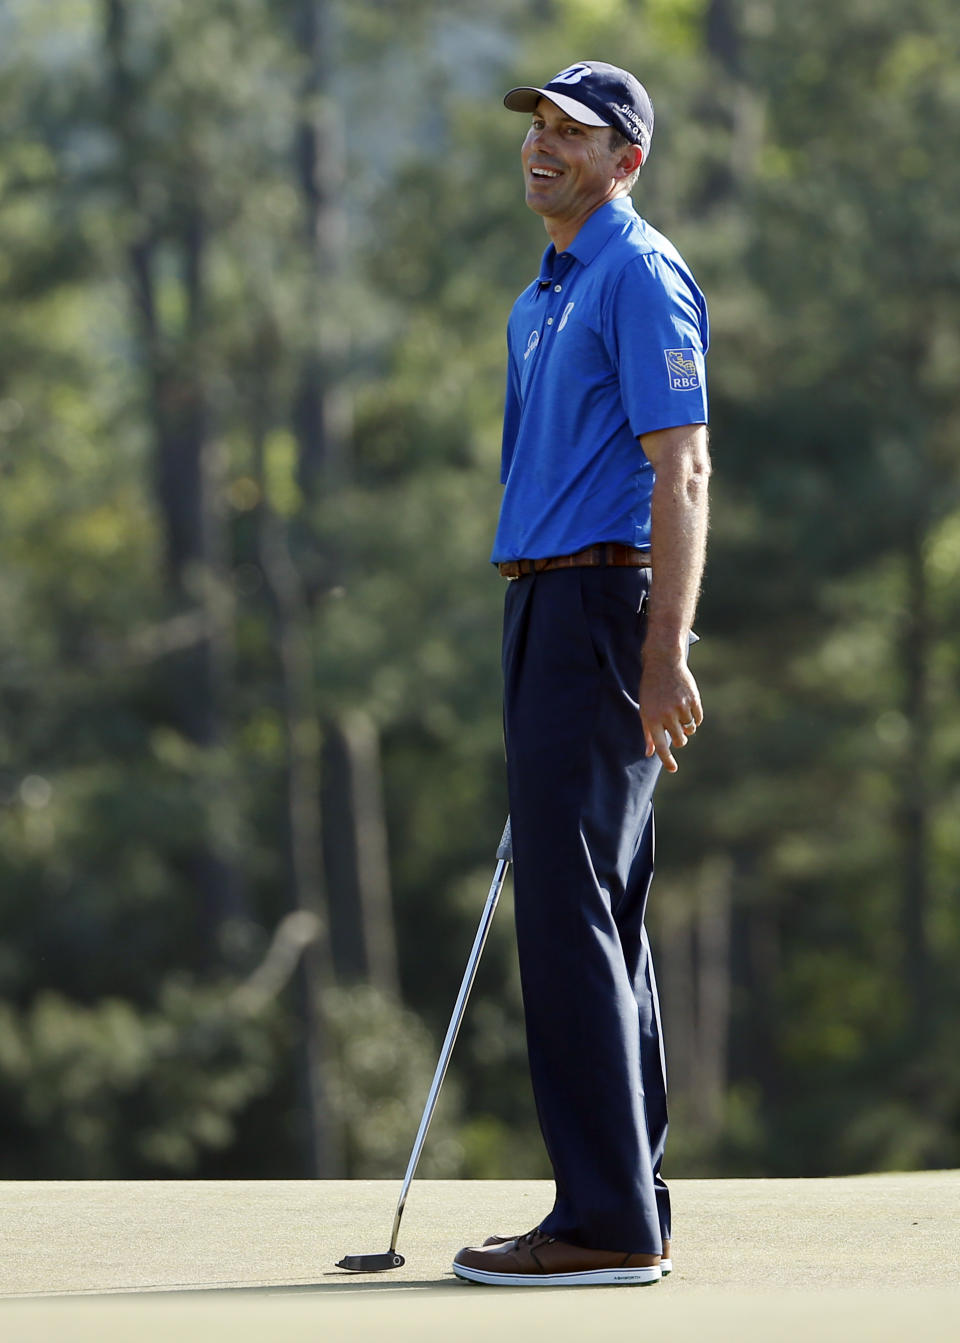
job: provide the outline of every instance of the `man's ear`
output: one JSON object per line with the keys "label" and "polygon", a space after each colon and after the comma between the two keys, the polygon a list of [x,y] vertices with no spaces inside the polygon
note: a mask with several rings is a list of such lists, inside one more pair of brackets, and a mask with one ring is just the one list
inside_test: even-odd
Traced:
{"label": "man's ear", "polygon": [[629,177],[643,164],[643,150],[637,145],[631,145],[624,152],[617,161],[617,177],[623,179]]}

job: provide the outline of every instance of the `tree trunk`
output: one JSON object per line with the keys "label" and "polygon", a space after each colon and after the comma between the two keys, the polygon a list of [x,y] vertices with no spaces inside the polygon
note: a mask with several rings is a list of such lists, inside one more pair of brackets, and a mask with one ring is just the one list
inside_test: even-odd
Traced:
{"label": "tree trunk", "polygon": [[744,73],[744,41],[740,18],[742,7],[731,0],[709,0],[705,16],[704,34],[706,46],[715,63],[719,84],[706,94],[705,112],[710,119],[720,119],[729,129],[729,154],[725,163],[715,163],[707,173],[701,190],[705,201],[712,205],[723,203],[736,195],[752,176],[763,145],[764,121],[764,103],[756,88]]}
{"label": "tree trunk", "polygon": [[900,821],[903,871],[901,893],[902,972],[910,1006],[909,1029],[914,1038],[925,1038],[929,1033],[933,1011],[932,970],[927,921],[930,892],[929,857],[930,835],[930,807],[928,777],[930,750],[930,700],[928,666],[933,641],[923,547],[923,532],[918,529],[907,552],[907,615],[902,638],[903,712],[909,727],[902,778]]}
{"label": "tree trunk", "polygon": [[369,982],[391,997],[399,994],[397,958],[390,884],[387,837],[382,795],[378,732],[370,714],[356,709],[327,724],[324,734],[324,844],[335,960],[341,976]]}
{"label": "tree trunk", "polygon": [[[301,960],[296,981],[302,1025],[300,1083],[303,1107],[308,1117],[305,1158],[308,1170],[314,1178],[335,1178],[343,1174],[340,1137],[330,1101],[335,1063],[324,1011],[325,992],[335,984],[323,877],[320,795],[320,733],[314,699],[314,668],[310,644],[311,618],[301,578],[290,551],[285,525],[265,499],[260,508],[258,543],[260,562],[272,601],[277,635],[285,742],[286,844],[289,908],[307,912],[315,919],[316,936]],[[262,428],[255,426],[258,479],[263,482]]]}
{"label": "tree trunk", "polygon": [[723,1126],[726,1088],[731,989],[730,943],[731,939],[732,863],[728,857],[718,855],[704,862],[699,893],[696,929],[697,961],[697,1073],[695,1081],[698,1112],[703,1129],[712,1136],[717,1135]]}
{"label": "tree trunk", "polygon": [[692,1103],[695,1092],[697,1041],[694,951],[688,910],[661,902],[658,934],[656,939],[658,974],[671,1095]]}
{"label": "tree trunk", "polygon": [[[298,474],[308,505],[301,570],[321,569],[329,586],[341,581],[343,562],[310,528],[311,506],[322,498],[327,504],[349,480],[351,408],[348,386],[349,356],[348,328],[340,313],[346,266],[347,229],[343,200],[345,161],[341,115],[332,84],[336,63],[337,6],[330,0],[299,0],[296,11],[297,33],[306,64],[301,88],[295,159],[305,230],[311,257],[311,280],[305,289],[305,330],[311,333],[304,345],[292,420],[298,443]],[[366,978],[392,994],[398,987],[378,744],[374,725],[367,715],[356,711],[326,723],[324,837],[334,955],[338,971],[349,978]]]}
{"label": "tree trunk", "polygon": [[352,412],[346,377],[349,360],[348,330],[341,311],[339,287],[344,273],[347,225],[343,202],[345,159],[341,113],[330,83],[335,66],[335,7],[330,0],[299,0],[297,16],[298,37],[307,62],[302,88],[295,147],[296,166],[306,232],[313,262],[311,280],[304,296],[308,304],[307,327],[314,335],[303,352],[292,419],[299,444],[299,481],[308,500],[345,483],[349,475],[349,443]]}
{"label": "tree trunk", "polygon": [[[110,122],[121,149],[122,191],[143,223],[141,232],[128,251],[136,322],[148,377],[148,398],[154,437],[156,488],[165,537],[167,582],[176,609],[203,612],[200,638],[172,658],[168,682],[171,694],[170,720],[189,741],[211,751],[221,743],[232,668],[231,607],[224,563],[222,522],[216,502],[215,457],[209,432],[208,409],[200,355],[204,326],[204,266],[206,239],[201,203],[193,199],[171,218],[152,218],[141,185],[142,160],[136,140],[137,104],[135,85],[126,68],[127,7],[123,0],[105,0],[105,38],[111,84]],[[207,960],[213,965],[221,958],[224,924],[244,916],[244,903],[231,851],[235,827],[228,780],[218,779],[216,805],[207,810],[205,837],[186,863],[200,900],[200,925]],[[156,299],[155,266],[161,239],[179,256],[186,317],[182,329],[161,331]]]}
{"label": "tree trunk", "polygon": [[744,1034],[749,1053],[745,1061],[745,1073],[760,1086],[768,1111],[780,1102],[784,1090],[779,1048],[780,1028],[777,987],[781,972],[781,937],[777,910],[771,902],[767,902],[745,911],[746,971],[746,997],[749,1004],[749,1017]]}
{"label": "tree trunk", "polygon": [[721,854],[704,861],[694,909],[676,905],[661,912],[658,952],[671,1092],[685,1101],[695,1119],[702,1136],[710,1141],[722,1130],[728,1075],[728,1048],[731,1000],[731,970],[732,862]]}

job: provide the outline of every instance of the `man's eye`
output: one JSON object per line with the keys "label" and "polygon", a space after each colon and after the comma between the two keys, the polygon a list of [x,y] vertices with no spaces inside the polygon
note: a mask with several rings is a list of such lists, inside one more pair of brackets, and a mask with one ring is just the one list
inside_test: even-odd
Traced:
{"label": "man's eye", "polygon": [[573,136],[577,136],[581,134],[580,128],[572,126],[568,126],[566,129],[568,135]]}

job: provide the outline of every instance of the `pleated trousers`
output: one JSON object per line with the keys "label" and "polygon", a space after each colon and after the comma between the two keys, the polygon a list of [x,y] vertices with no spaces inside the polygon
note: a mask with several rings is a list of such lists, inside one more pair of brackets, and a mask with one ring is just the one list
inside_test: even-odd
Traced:
{"label": "pleated trousers", "polygon": [[556,1203],[540,1227],[563,1241],[595,1249],[658,1254],[670,1230],[669,1193],[660,1173],[667,1131],[666,1078],[658,995],[644,918],[654,861],[653,793],[661,765],[646,758],[637,701],[650,570],[600,567],[556,570],[507,583],[503,645],[504,713],[510,810],[512,818],[516,925],[531,1078],[540,1125],[556,1182]]}

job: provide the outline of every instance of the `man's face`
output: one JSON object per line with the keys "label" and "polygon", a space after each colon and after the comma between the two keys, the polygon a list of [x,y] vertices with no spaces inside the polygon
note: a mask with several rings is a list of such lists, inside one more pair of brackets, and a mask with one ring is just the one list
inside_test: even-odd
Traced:
{"label": "man's face", "polygon": [[618,163],[623,155],[609,148],[611,133],[609,127],[591,127],[573,120],[546,98],[541,98],[532,116],[532,123],[521,150],[526,202],[531,209],[548,219],[572,222],[583,218],[612,195],[623,174],[618,174]]}

